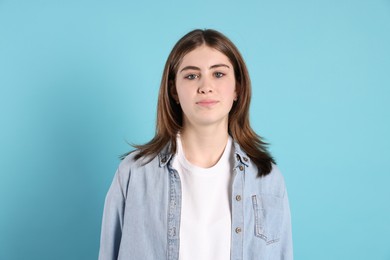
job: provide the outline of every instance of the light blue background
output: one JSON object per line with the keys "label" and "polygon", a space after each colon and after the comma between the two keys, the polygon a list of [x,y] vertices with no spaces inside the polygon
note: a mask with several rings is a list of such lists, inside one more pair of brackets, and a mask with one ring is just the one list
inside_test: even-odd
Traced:
{"label": "light blue background", "polygon": [[271,143],[271,148],[286,178],[292,211],[295,259],[321,260],[350,259],[390,259],[390,121],[390,0],[264,1],[91,1],[0,1],[0,260],[32,259],[41,260],[97,259],[101,217],[105,195],[119,161],[117,156],[131,149],[126,142],[143,143],[153,137],[157,92],[164,63],[174,43],[187,32],[195,28],[214,28],[222,31],[236,43],[247,62],[253,83],[253,98],[251,113],[253,127]]}

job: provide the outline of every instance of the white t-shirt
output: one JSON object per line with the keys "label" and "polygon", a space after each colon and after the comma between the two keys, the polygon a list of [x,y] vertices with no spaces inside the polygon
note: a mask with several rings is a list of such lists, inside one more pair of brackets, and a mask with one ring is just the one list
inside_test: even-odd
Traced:
{"label": "white t-shirt", "polygon": [[173,166],[178,172],[181,180],[182,194],[182,200],[180,230],[180,239],[179,260],[230,260],[231,230],[231,186],[233,162],[232,161],[233,157],[232,140],[230,136],[222,156],[216,164],[209,168],[202,168],[191,164],[185,157],[179,136],[177,146],[177,155],[173,162]]}

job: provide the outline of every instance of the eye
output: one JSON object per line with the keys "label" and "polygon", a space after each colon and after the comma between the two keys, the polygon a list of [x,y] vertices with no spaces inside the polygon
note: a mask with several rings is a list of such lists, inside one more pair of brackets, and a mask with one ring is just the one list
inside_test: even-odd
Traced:
{"label": "eye", "polygon": [[185,79],[193,80],[199,77],[199,75],[195,74],[189,74],[185,76]]}
{"label": "eye", "polygon": [[216,78],[220,78],[224,76],[225,74],[221,72],[215,72],[214,75]]}

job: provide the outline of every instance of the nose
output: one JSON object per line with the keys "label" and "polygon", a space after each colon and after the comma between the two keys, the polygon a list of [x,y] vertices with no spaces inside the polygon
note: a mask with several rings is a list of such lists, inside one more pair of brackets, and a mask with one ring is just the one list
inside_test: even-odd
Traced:
{"label": "nose", "polygon": [[198,90],[199,95],[200,94],[204,94],[211,93],[213,92],[213,85],[212,80],[211,80],[206,77],[202,77],[202,78],[199,83],[200,83]]}

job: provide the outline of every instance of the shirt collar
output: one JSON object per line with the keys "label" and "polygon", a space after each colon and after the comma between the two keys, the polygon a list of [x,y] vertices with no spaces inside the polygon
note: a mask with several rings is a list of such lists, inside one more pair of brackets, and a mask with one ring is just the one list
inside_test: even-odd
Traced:
{"label": "shirt collar", "polygon": [[[233,144],[235,156],[235,159],[237,163],[241,163],[245,165],[245,166],[249,166],[250,160],[250,159],[247,155],[241,148],[239,144],[233,139]],[[164,147],[158,155],[159,163],[159,167],[163,167],[168,164],[173,157],[174,155],[171,151],[171,144],[169,143]]]}

